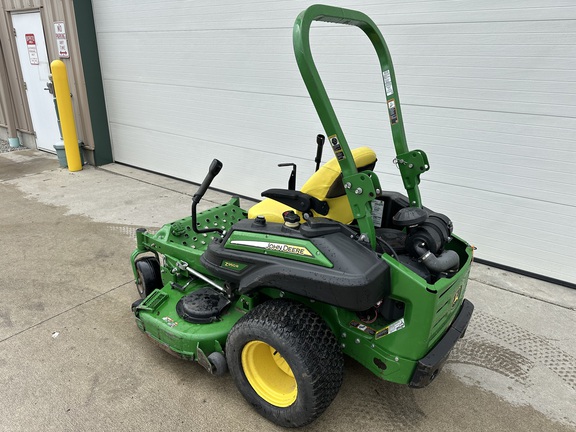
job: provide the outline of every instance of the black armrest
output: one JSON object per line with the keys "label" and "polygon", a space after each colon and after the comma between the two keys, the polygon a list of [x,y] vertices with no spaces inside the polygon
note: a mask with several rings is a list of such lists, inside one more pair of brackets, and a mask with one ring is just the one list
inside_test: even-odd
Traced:
{"label": "black armrest", "polygon": [[311,195],[298,191],[283,189],[270,189],[265,191],[260,195],[277,201],[303,213],[308,213],[312,210],[321,215],[327,215],[329,211],[328,203],[319,200]]}

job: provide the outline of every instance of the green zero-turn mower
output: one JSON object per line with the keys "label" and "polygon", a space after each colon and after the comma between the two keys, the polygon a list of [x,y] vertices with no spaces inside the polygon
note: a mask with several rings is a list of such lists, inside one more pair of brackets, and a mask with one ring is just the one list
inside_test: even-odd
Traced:
{"label": "green zero-turn mower", "polygon": [[[197,214],[196,206],[223,165],[216,159],[192,200],[192,216],[169,223],[153,234],[137,229],[137,248],[130,257],[140,297],[132,306],[138,327],[160,347],[182,359],[196,361],[215,376],[230,371],[241,394],[262,415],[280,426],[297,427],[311,423],[328,407],[337,394],[343,378],[343,354],[353,358],[381,379],[423,388],[435,378],[458,339],[464,335],[474,307],[464,296],[473,254],[471,245],[452,234],[452,222],[444,215],[423,207],[418,187],[421,174],[430,169],[425,152],[407,148],[394,70],[384,39],[374,22],[361,12],[316,4],[303,11],[296,20],[292,37],[298,66],[336,157],[320,168],[299,192],[291,180],[289,189],[271,189],[262,194],[267,197],[249,213],[241,208],[238,199]],[[397,163],[408,196],[382,190],[373,168],[376,160],[372,151],[365,148],[350,150],[314,63],[309,44],[309,30],[313,20],[357,26],[366,34],[376,50],[381,68]]]}

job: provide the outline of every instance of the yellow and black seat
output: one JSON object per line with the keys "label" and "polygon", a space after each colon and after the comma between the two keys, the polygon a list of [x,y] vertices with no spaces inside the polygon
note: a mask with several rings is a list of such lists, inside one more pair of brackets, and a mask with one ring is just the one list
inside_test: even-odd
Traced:
{"label": "yellow and black seat", "polygon": [[[249,209],[248,218],[255,218],[259,216],[264,216],[268,222],[283,222],[283,213],[292,210],[303,219],[303,211],[309,210],[313,217],[323,217],[338,221],[345,224],[351,223],[354,218],[347,198],[342,180],[342,175],[338,160],[334,157],[326,163],[311,176],[302,187],[300,192],[280,189],[271,189],[261,194],[268,197]],[[375,152],[366,146],[351,150],[358,171],[373,170],[377,160]]]}

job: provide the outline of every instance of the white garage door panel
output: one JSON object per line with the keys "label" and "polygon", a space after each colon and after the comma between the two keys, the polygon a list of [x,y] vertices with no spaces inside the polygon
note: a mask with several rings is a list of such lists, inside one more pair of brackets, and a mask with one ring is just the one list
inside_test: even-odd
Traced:
{"label": "white garage door panel", "polygon": [[[508,63],[516,58],[533,58],[542,66],[552,59],[566,55],[573,55],[575,48],[569,44],[552,45],[548,44],[538,44],[528,41],[522,44],[513,43],[501,38],[500,42],[492,43],[483,39],[480,45],[478,35],[458,36],[468,45],[462,45],[459,39],[458,43],[454,43],[454,35],[433,35],[425,44],[415,44],[403,42],[394,47],[405,55],[430,55],[436,52],[444,52],[448,55],[462,58],[471,57],[482,58],[488,61],[486,65],[501,58],[508,59]],[[500,25],[504,26],[505,22],[495,26],[484,25],[486,29],[496,27],[496,31]],[[431,53],[428,48],[435,48]]]}
{"label": "white garage door panel", "polygon": [[[574,168],[571,162],[572,153],[564,150],[550,150],[545,148],[552,140],[540,140],[540,147],[525,145],[522,149],[495,140],[483,139],[471,137],[469,131],[467,137],[454,135],[464,134],[466,130],[429,126],[423,126],[419,132],[411,135],[413,143],[426,143],[429,150],[440,157],[446,155],[460,158],[464,152],[469,153],[475,160],[506,164],[508,168],[522,170],[534,170],[536,174],[540,170],[545,170],[540,177],[544,180],[551,179],[550,170],[554,169],[558,171],[554,176],[555,179],[563,178],[567,180],[572,179],[568,171]],[[498,139],[503,139],[500,134],[492,134]],[[530,137],[525,141],[537,141],[537,139]]]}
{"label": "white garage door panel", "polygon": [[[307,99],[272,96],[264,94],[253,94],[248,97],[236,97],[234,93],[192,87],[154,86],[148,84],[115,82],[108,85],[114,95],[110,99],[114,105],[111,115],[111,122],[143,127],[167,133],[171,133],[206,140],[228,142],[237,147],[249,147],[290,155],[292,149],[297,155],[300,148],[314,152],[314,135],[308,135],[304,143],[300,140],[301,130],[307,128],[314,131],[319,131],[318,121],[313,116],[311,103]],[[311,115],[302,117],[297,115],[308,109]]]}
{"label": "white garage door panel", "polygon": [[[517,99],[519,101],[533,102],[535,95],[541,104],[557,105],[561,105],[565,102],[574,102],[575,93],[573,89],[576,80],[561,82],[550,80],[550,74],[548,74],[547,80],[538,80],[538,88],[534,89],[534,82],[523,78],[522,80],[514,79],[492,79],[473,77],[445,76],[441,70],[437,76],[427,71],[429,76],[434,76],[434,81],[432,89],[439,91],[447,89],[453,89],[458,96],[473,97],[479,97],[487,99],[495,99],[500,100],[509,93],[516,93]],[[405,75],[404,78],[414,78],[414,76]],[[472,89],[474,92],[467,93],[467,89]]]}
{"label": "white garage door panel", "polygon": [[[172,1],[156,1],[148,2],[137,0],[119,2],[115,0],[94,0],[96,17],[116,17],[108,22],[98,21],[98,29],[104,32],[126,30],[124,23],[128,22],[135,26],[146,26],[153,30],[161,30],[166,28],[187,30],[196,28],[209,29],[225,29],[245,27],[244,21],[249,20],[252,28],[262,27],[267,28],[283,26],[290,28],[297,13],[313,2],[307,1],[276,1],[272,2],[254,1],[239,2],[230,0],[211,3]],[[336,6],[356,8],[366,13],[378,24],[390,23],[401,24],[425,23],[466,22],[506,21],[511,22],[537,18],[541,20],[559,20],[576,15],[576,8],[572,0],[549,0],[544,7],[540,0],[508,0],[505,4],[501,5],[494,1],[479,3],[473,0],[459,1],[413,1],[405,3],[401,2],[356,2],[353,6],[349,1],[333,0],[329,3]]]}
{"label": "white garage door panel", "polygon": [[[554,117],[555,118],[507,113],[482,112],[466,110],[458,110],[430,107],[407,106],[404,110],[406,125],[418,125],[418,129],[436,129],[442,136],[466,139],[476,139],[488,145],[492,142],[496,149],[500,149],[498,153],[517,154],[520,140],[520,147],[529,151],[532,156],[544,159],[549,158],[564,160],[569,160],[570,155],[574,155],[573,137],[576,132],[576,119]],[[559,156],[555,156],[555,152],[560,152]]]}
{"label": "white garage door panel", "polygon": [[[464,44],[470,44],[472,49],[464,54],[468,56],[475,55],[477,47],[505,47],[512,46],[541,48],[548,47],[548,56],[558,48],[562,50],[573,49],[568,39],[562,36],[574,33],[573,20],[566,20],[557,22],[544,21],[535,26],[533,23],[519,22],[514,23],[508,22],[458,23],[447,23],[435,25],[435,31],[431,34],[429,25],[423,24],[408,26],[390,26],[382,25],[382,29],[386,31],[389,48],[400,46],[404,47],[411,46],[415,49],[436,44],[462,49]],[[491,29],[490,33],[486,32],[487,27]],[[527,53],[533,56],[533,51]]]}
{"label": "white garage door panel", "polygon": [[423,0],[414,2],[382,2],[376,5],[373,3],[362,8],[378,24],[385,23],[406,24],[417,23],[440,24],[448,22],[506,22],[523,21],[528,19],[549,20],[559,20],[576,15],[576,7],[572,0],[550,0],[543,6],[542,2],[537,0],[509,0],[505,2],[489,1],[479,2],[474,0],[454,1],[436,1]]}
{"label": "white garage door panel", "polygon": [[[127,35],[125,42],[133,47],[125,56],[119,57],[113,52],[103,53],[103,74],[106,79],[138,81],[161,83],[165,82],[169,70],[170,84],[247,91],[286,93],[287,84],[278,89],[278,83],[296,84],[298,76],[294,74],[297,68],[292,58],[290,33],[279,42],[260,47],[258,63],[252,60],[246,50],[249,43],[256,44],[258,40],[278,39],[276,30],[252,31],[255,34],[247,41],[240,31],[226,32],[224,36],[216,38],[211,33],[199,32],[185,33],[181,34],[177,32],[137,33]],[[101,39],[105,45],[112,45],[117,37],[117,34],[104,34]],[[150,63],[150,57],[158,59]],[[265,62],[261,57],[264,50]],[[264,87],[257,86],[260,82]]]}
{"label": "white garage door panel", "polygon": [[[411,36],[403,35],[396,44],[388,38],[392,51],[408,55],[409,63],[418,62],[420,67],[412,69],[412,74],[404,74],[404,62],[396,59],[398,78],[403,101],[407,103],[475,109],[485,109],[493,111],[530,112],[541,115],[572,115],[572,107],[576,102],[575,75],[568,76],[560,68],[565,60],[575,57],[576,47],[567,43],[560,45],[542,44],[535,46],[532,39],[541,38],[541,33],[520,44],[506,39],[507,34],[500,34],[487,40],[481,38],[482,44],[478,45],[478,34],[458,34],[458,42],[453,41],[456,36],[452,33],[444,34],[428,28],[430,34],[426,41],[405,43]],[[374,60],[374,55],[368,48],[363,37],[356,38],[346,37],[347,45],[338,51],[342,56],[318,55],[321,70],[328,83],[337,81],[339,77],[348,75],[346,87],[333,98],[373,100],[372,95],[380,96],[379,88],[366,87],[366,79],[373,79],[373,73],[357,73],[357,68],[365,68],[364,64]],[[525,62],[529,68],[536,66],[546,69],[546,77],[535,82],[533,78],[524,74],[526,68],[518,65],[518,61]],[[486,23],[476,31],[482,31],[486,34],[506,27],[506,23]],[[498,71],[502,68],[512,69],[507,76],[496,78],[484,73],[485,69]],[[352,55],[351,59],[345,58],[344,63],[359,62],[354,69],[348,66],[344,69],[338,66],[346,55]],[[437,66],[430,68],[428,60],[432,54],[436,56]],[[546,25],[550,32],[556,31],[551,23]],[[452,66],[445,63],[451,59],[457,59]],[[349,86],[353,75],[353,81],[362,85]],[[548,38],[558,37],[557,32]],[[572,41],[576,38],[573,28]],[[576,30],[576,21],[572,24]],[[419,61],[424,55],[425,61]]]}
{"label": "white garage door panel", "polygon": [[[396,69],[409,147],[424,149],[430,157],[431,171],[421,178],[425,205],[451,216],[460,235],[479,247],[477,257],[576,283],[576,269],[558,245],[576,243],[576,145],[576,5],[573,0],[446,1],[374,2],[357,1],[354,5],[339,0],[331,3],[364,11],[378,24],[388,43]],[[196,182],[201,181],[212,158],[219,157],[225,165],[214,186],[257,198],[264,188],[286,186],[289,170],[275,167],[277,163],[294,161],[298,164],[298,186],[312,173],[316,134],[321,132],[320,124],[298,72],[292,49],[292,26],[296,15],[313,1],[222,1],[217,3],[147,0],[93,0],[105,91],[116,160]],[[377,170],[385,189],[399,189],[401,181],[395,166],[380,74],[373,49],[358,28],[319,23],[312,28],[312,48],[319,69],[351,146],[371,145],[379,155]]]}
{"label": "white garage door panel", "polygon": [[[213,3],[193,1],[184,2],[180,0],[160,1],[124,0],[120,3],[116,0],[94,0],[94,10],[99,32],[126,32],[126,23],[130,23],[131,27],[148,29],[152,31],[163,31],[169,28],[173,31],[222,30],[253,28],[284,28],[291,31],[296,15],[314,2],[300,0],[268,1],[249,1],[239,2],[235,0],[223,0]],[[333,0],[329,3],[335,6],[350,7],[349,1]]]}
{"label": "white garage door panel", "polygon": [[[127,35],[125,42],[133,48],[128,54],[119,58],[110,52],[111,59],[103,54],[104,76],[108,79],[126,79],[150,82],[163,82],[168,69],[172,78],[171,84],[279,94],[293,94],[296,88],[299,95],[305,96],[303,87],[299,82],[289,37],[273,38],[272,35],[278,33],[277,29],[258,30],[248,41],[240,35],[231,36],[227,33],[242,33],[238,31],[227,32],[225,37],[214,38],[210,32],[192,32],[184,35],[161,32],[143,34],[139,32]],[[530,79],[496,79],[444,76],[441,69],[437,76],[424,68],[421,76],[405,76],[399,73],[402,97],[405,103],[514,112],[528,112],[540,115],[576,116],[576,95],[573,77],[570,81],[556,81],[552,70],[547,81],[538,81],[537,85]],[[334,92],[333,99],[381,101],[381,84],[376,73],[365,73],[366,64],[376,65],[375,59],[361,34],[356,38],[350,38],[350,45],[356,52],[363,46],[368,53],[365,57],[356,55],[345,63],[358,62],[354,67],[347,67],[345,72],[327,56],[317,55],[327,85],[342,83],[343,90]],[[432,39],[430,45],[414,45],[420,50],[411,54],[415,57],[435,51],[441,56],[447,51],[462,60],[460,66],[466,66],[466,59],[454,52],[454,44],[441,46]],[[269,42],[271,37],[278,41],[260,46],[256,63],[250,62],[250,55],[238,48],[247,43],[255,44],[260,40]],[[505,54],[506,62],[511,62],[510,57],[520,55],[519,48],[533,53],[533,46],[507,45]],[[104,44],[111,45],[117,34],[103,35]],[[540,57],[539,62],[551,69],[555,67],[553,59],[545,61]],[[468,52],[472,49],[477,57],[478,49],[463,42],[462,49]],[[567,57],[576,53],[573,47],[558,54]],[[164,60],[150,64],[150,56],[155,54]],[[412,45],[406,45],[404,52],[409,51]],[[410,81],[421,83],[414,86]],[[255,66],[246,67],[247,62]],[[352,76],[354,85],[349,84]],[[335,60],[342,61],[342,55]]]}
{"label": "white garage door panel", "polygon": [[[401,76],[403,80],[412,80],[424,75],[448,78],[456,78],[480,80],[490,80],[496,83],[503,82],[512,85],[523,85],[527,82],[537,82],[547,87],[551,85],[553,90],[557,91],[559,82],[576,83],[576,78],[570,69],[550,68],[535,68],[534,66],[530,68],[508,67],[495,67],[494,62],[490,62],[482,67],[472,66],[451,66],[445,63],[437,65],[430,64],[424,65],[419,65],[395,63],[398,72],[402,71]],[[521,78],[520,84],[515,84],[520,76]]]}
{"label": "white garage door panel", "polygon": [[[246,91],[254,90],[254,85],[260,91],[269,91],[285,94],[293,88],[295,78],[289,37],[283,37],[270,44],[270,52],[266,51],[266,62],[258,61],[258,67],[246,68],[247,52],[235,51],[233,41],[246,41],[240,37],[220,36],[215,42],[212,33],[195,32],[183,35],[159,32],[147,34],[136,33],[127,35],[125,42],[134,48],[120,59],[116,58],[120,63],[106,61],[102,62],[117,71],[139,71],[132,79],[162,81],[166,70],[170,70],[173,76],[182,79],[172,82],[177,85],[192,81],[197,85],[221,88],[237,88]],[[462,79],[453,81],[440,75],[434,78],[433,85],[407,85],[402,88],[405,99],[407,95],[417,95],[422,99],[433,100],[450,98],[453,93],[475,103],[475,98],[493,100],[510,99],[500,92],[515,91],[515,103],[534,102],[533,82],[525,79],[513,81],[505,80],[486,80]],[[538,103],[534,109],[537,114],[549,113],[550,105],[556,106],[574,100],[573,84],[569,81],[561,85],[550,82],[539,82],[538,93]],[[422,53],[430,54],[430,49],[434,47],[437,52],[442,53],[441,46],[434,41],[429,45],[413,45],[421,51],[412,54],[416,56]],[[250,37],[264,41],[264,45],[270,42],[271,34],[279,31],[266,29]],[[505,54],[507,59],[511,54],[519,55],[517,46],[509,45]],[[164,60],[150,65],[149,53],[155,53]],[[354,76],[355,82],[364,77],[352,69],[345,74]],[[364,96],[379,93],[358,85]],[[121,79],[125,77],[112,75],[107,68],[104,75],[110,79]],[[507,106],[498,105],[498,109],[516,110],[508,102]],[[104,36],[104,43],[113,43],[105,38],[116,39],[116,34]],[[357,98],[358,94],[350,93],[342,98]],[[457,56],[452,45],[446,49]],[[533,51],[532,45],[525,45],[523,49]],[[230,81],[230,69],[237,71]],[[325,69],[336,69],[329,62]],[[476,48],[465,45],[461,49]],[[260,65],[267,65],[268,69],[262,69]],[[367,46],[361,37],[362,46]],[[370,60],[375,60],[370,52]],[[325,78],[330,81],[330,73]],[[369,78],[373,74],[363,74]],[[187,55],[182,56],[183,49]],[[422,71],[429,76],[430,72]]]}
{"label": "white garage door panel", "polygon": [[514,197],[504,200],[489,191],[473,190],[445,184],[436,184],[430,183],[421,188],[427,192],[426,202],[434,200],[437,211],[446,212],[451,208],[450,216],[460,223],[457,224],[459,230],[466,226],[476,226],[484,231],[481,236],[490,235],[490,233],[486,233],[486,219],[498,224],[495,228],[501,232],[508,232],[518,235],[530,233],[526,238],[531,245],[542,229],[542,224],[553,214],[554,221],[548,220],[548,226],[547,235],[540,240],[544,243],[551,241],[555,243],[566,237],[574,238],[575,233],[576,215],[566,215],[565,208],[560,205]]}
{"label": "white garage door panel", "polygon": [[[423,104],[424,99],[435,106],[451,108],[508,112],[524,112],[535,115],[551,116],[555,112],[559,112],[561,116],[576,117],[576,109],[572,104],[576,104],[576,95],[560,95],[552,100],[552,96],[546,97],[547,101],[540,102],[541,93],[506,92],[470,90],[452,88],[448,89],[440,89],[434,88],[430,85],[415,86],[411,85],[405,85],[405,90],[401,97],[409,104]],[[499,94],[503,99],[497,100]],[[463,93],[459,98],[458,92]],[[512,96],[516,100],[511,100]]]}
{"label": "white garage door panel", "polygon": [[[262,167],[266,171],[259,173],[262,184],[283,188],[289,171],[275,167],[280,162],[294,162],[298,164],[298,185],[302,184],[313,171],[314,165],[312,161],[315,154],[315,137],[321,127],[309,99],[255,94],[248,99],[231,97],[229,92],[207,89],[166,86],[162,88],[163,97],[159,98],[158,87],[142,83],[127,83],[112,81],[107,87],[110,123],[119,126],[128,126],[167,135],[159,143],[170,143],[170,135],[189,137],[188,152],[207,152],[212,157],[225,157],[211,148],[213,143],[228,144],[227,152],[251,149],[274,156],[271,163],[263,164],[261,160],[255,159],[244,168],[250,170]],[[360,126],[349,128],[349,137],[354,146],[370,145],[377,149],[383,162],[392,168],[393,151],[390,137],[385,128],[374,130]],[[115,157],[117,161],[139,166],[143,157],[139,152],[139,140],[118,141],[114,137],[114,142],[122,142],[122,146],[115,146]],[[234,191],[246,195],[259,196],[260,190],[254,190],[253,183],[240,180],[234,182]],[[186,179],[198,182],[204,177],[205,167],[199,166],[199,170],[187,173]],[[385,115],[381,109],[369,113],[373,124]],[[324,161],[332,156],[329,150],[325,148]],[[177,111],[173,110],[176,98],[180,100]],[[161,151],[171,151],[171,144],[167,148],[163,146]],[[353,113],[358,112],[354,106],[348,109]],[[153,157],[149,164],[157,163]]]}
{"label": "white garage door panel", "polygon": [[[437,147],[426,144],[426,152],[431,155],[430,163],[434,170],[424,175],[426,179],[486,190],[533,199],[556,202],[570,206],[576,201],[576,191],[571,188],[574,184],[573,171],[576,167],[572,164],[559,162],[546,164],[529,156],[525,157],[520,153],[516,156],[508,157],[492,153],[485,149],[475,150],[464,147],[455,147],[463,141],[453,141],[453,148],[447,148],[442,144],[451,142],[447,138]],[[480,146],[481,142],[475,141],[476,149]],[[429,143],[433,137],[421,141]],[[553,176],[550,170],[559,170]],[[570,171],[563,172],[564,167]]]}
{"label": "white garage door panel", "polygon": [[[205,176],[210,163],[216,156],[225,166],[213,182],[212,187],[229,190],[233,184],[233,192],[240,193],[249,186],[253,197],[260,197],[260,192],[271,187],[286,187],[290,170],[277,168],[278,156],[258,150],[244,149],[240,152],[231,152],[233,146],[225,143],[202,141],[192,138],[122,125],[111,124],[111,134],[113,139],[131,143],[131,146],[122,146],[118,151],[120,159],[130,159],[131,163],[137,166],[157,172],[184,179],[192,179],[198,182]],[[272,171],[277,173],[278,181],[273,185],[262,181],[263,172]],[[173,154],[179,154],[180,163],[174,164]],[[170,153],[165,152],[166,147],[170,149]],[[191,186],[190,191],[195,190],[195,186]]]}
{"label": "white garage door panel", "polygon": [[[537,70],[545,70],[553,73],[552,67],[546,65],[533,57],[515,57],[508,60],[513,60],[513,62],[506,62],[506,58],[496,58],[492,56],[481,56],[468,55],[464,67],[484,68],[499,69],[499,65],[503,62],[507,65],[513,64],[518,78],[521,78],[525,70],[533,68]],[[464,62],[461,58],[449,55],[441,56],[424,53],[416,58],[405,55],[401,50],[394,50],[392,53],[395,63],[399,68],[398,73],[406,63],[414,66],[418,66],[424,68],[431,66],[449,67],[458,68],[463,67]],[[573,66],[573,60],[569,58],[563,58],[555,57],[553,67],[562,70],[572,70]],[[503,69],[508,70],[511,66],[504,66]]]}

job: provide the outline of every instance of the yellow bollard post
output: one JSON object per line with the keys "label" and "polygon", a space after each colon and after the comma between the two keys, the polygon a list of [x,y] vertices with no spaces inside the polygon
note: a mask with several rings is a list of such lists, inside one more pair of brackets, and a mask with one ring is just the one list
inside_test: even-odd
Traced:
{"label": "yellow bollard post", "polygon": [[72,104],[66,70],[66,65],[60,60],[51,61],[51,69],[53,77],[54,86],[61,126],[67,162],[69,171],[73,172],[82,170],[82,166],[78,141],[73,112]]}

